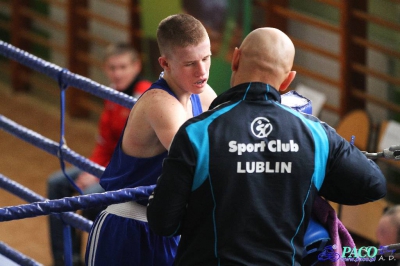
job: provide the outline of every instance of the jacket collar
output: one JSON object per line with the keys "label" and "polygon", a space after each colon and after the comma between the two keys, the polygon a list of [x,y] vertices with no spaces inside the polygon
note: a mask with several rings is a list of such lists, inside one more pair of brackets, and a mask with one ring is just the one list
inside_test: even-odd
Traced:
{"label": "jacket collar", "polygon": [[221,104],[229,101],[234,102],[242,100],[251,101],[263,101],[270,100],[274,101],[281,102],[281,97],[279,92],[275,88],[268,84],[259,82],[252,82],[248,83],[243,83],[229,89],[218,96],[210,105],[210,110]]}

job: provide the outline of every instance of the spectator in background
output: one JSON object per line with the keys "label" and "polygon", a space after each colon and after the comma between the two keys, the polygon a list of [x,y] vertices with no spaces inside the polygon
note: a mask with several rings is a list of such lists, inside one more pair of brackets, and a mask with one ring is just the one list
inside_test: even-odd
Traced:
{"label": "spectator in background", "polygon": [[[400,243],[400,205],[394,205],[396,206],[389,207],[384,213],[379,221],[376,232],[376,235],[379,246],[382,251],[388,251],[385,257],[381,254],[376,255],[376,260],[373,262],[364,262],[360,263],[360,266],[400,266],[400,254],[390,254],[391,252],[382,247],[384,246],[396,244]],[[400,249],[396,249],[397,253],[400,253]]]}
{"label": "spectator in background", "polygon": [[[109,86],[116,90],[137,98],[145,91],[152,83],[139,77],[142,69],[142,63],[136,50],[128,44],[124,43],[111,44],[106,49],[104,59],[104,72],[112,85]],[[92,153],[90,160],[102,166],[107,166],[116,145],[125,125],[126,120],[131,110],[109,100],[104,100],[104,110],[103,108],[98,125],[98,134],[96,138],[96,144]],[[54,266],[64,265],[63,234],[63,222],[52,214],[49,219],[50,227],[50,232],[51,248]],[[56,199],[72,196],[77,193],[61,170],[49,176],[47,187],[47,195],[49,199]],[[66,170],[68,176],[72,178],[84,194],[98,193],[104,191],[99,184],[99,178],[89,173],[83,171],[75,167],[72,167]],[[81,239],[72,228],[73,256],[74,265],[83,265],[81,253]],[[83,211],[83,216],[93,221],[102,208],[94,208]]]}
{"label": "spectator in background", "polygon": [[377,233],[376,231],[377,239],[379,244],[384,246],[392,244],[399,243],[400,241],[400,205],[396,205],[389,208],[385,211],[378,224]]}

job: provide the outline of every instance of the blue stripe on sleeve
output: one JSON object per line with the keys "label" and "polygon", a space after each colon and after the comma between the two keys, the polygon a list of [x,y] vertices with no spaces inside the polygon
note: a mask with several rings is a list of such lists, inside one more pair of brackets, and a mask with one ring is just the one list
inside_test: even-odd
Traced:
{"label": "blue stripe on sleeve", "polygon": [[329,142],[325,131],[319,121],[313,121],[306,118],[295,110],[289,107],[279,104],[277,105],[293,114],[300,119],[305,123],[311,132],[314,140],[315,151],[315,155],[314,160],[315,168],[312,179],[318,191],[320,189],[324,180],[326,171],[327,161],[328,156],[329,152]]}
{"label": "blue stripe on sleeve", "polygon": [[207,133],[207,129],[214,119],[229,111],[241,102],[238,102],[214,112],[214,113],[205,119],[187,126],[186,131],[188,135],[196,155],[197,159],[197,163],[192,187],[192,191],[196,190],[206,179],[209,173],[209,137]]}

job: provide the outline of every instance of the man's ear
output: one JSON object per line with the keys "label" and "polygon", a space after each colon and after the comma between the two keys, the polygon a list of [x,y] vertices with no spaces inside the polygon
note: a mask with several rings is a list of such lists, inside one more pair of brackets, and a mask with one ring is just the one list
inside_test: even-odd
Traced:
{"label": "man's ear", "polygon": [[165,70],[167,70],[169,67],[169,65],[165,56],[162,56],[158,58],[158,61],[161,67]]}
{"label": "man's ear", "polygon": [[240,51],[236,46],[235,49],[233,53],[231,65],[231,70],[233,71],[237,71],[239,63],[240,55]]}
{"label": "man's ear", "polygon": [[279,88],[279,91],[285,91],[289,86],[294,79],[296,75],[296,71],[290,71],[288,75],[284,81],[282,83]]}

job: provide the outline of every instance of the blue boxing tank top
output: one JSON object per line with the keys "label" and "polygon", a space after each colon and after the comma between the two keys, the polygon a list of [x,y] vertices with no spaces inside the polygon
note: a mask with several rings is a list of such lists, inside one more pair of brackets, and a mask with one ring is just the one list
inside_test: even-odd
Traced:
{"label": "blue boxing tank top", "polygon": [[[162,162],[168,153],[167,151],[155,156],[147,158],[139,158],[125,154],[122,150],[122,145],[123,133],[122,133],[109,163],[100,179],[100,185],[107,191],[117,190],[125,188],[132,188],[140,186],[156,185],[157,178],[160,176],[162,168]],[[147,91],[153,89],[161,89],[167,92],[176,98],[176,96],[172,91],[164,79],[161,78],[154,82]],[[202,108],[199,96],[195,94],[191,94],[192,111],[194,117],[202,113]]]}

